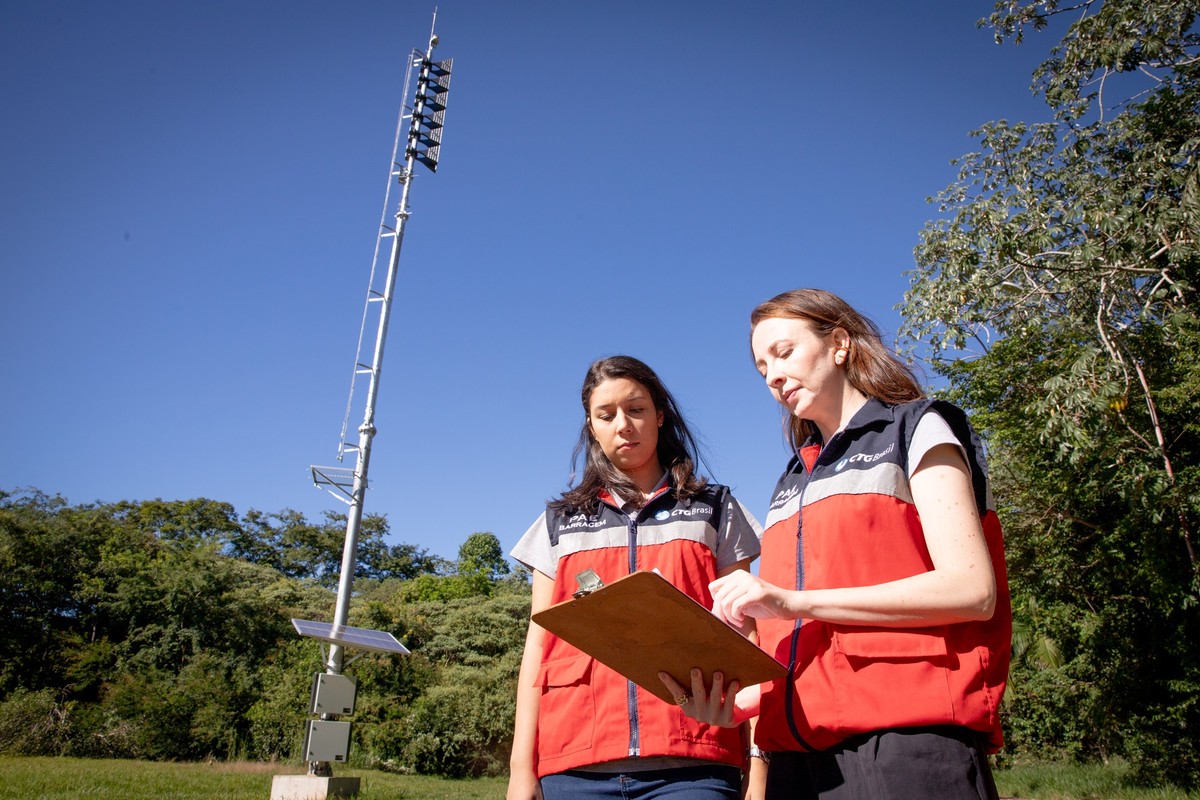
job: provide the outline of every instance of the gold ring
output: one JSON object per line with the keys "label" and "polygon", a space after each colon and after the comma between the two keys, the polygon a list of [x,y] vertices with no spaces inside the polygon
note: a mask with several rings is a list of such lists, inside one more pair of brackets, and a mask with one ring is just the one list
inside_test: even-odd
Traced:
{"label": "gold ring", "polygon": [[687,704],[691,699],[691,695],[685,694],[675,698],[675,703],[680,706]]}

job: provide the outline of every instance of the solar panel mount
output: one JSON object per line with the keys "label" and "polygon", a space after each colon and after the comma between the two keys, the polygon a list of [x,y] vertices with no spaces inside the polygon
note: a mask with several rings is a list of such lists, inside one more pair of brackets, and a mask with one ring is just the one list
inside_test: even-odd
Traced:
{"label": "solar panel mount", "polygon": [[411,652],[390,633],[383,631],[347,626],[335,626],[330,623],[297,619],[291,619],[292,623],[297,632],[302,636],[318,639],[345,647],[376,652],[406,654]]}

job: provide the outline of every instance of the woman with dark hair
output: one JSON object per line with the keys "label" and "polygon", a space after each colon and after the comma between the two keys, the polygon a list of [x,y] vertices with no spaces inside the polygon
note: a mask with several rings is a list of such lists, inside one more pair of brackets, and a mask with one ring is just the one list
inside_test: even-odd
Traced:
{"label": "woman with dark hair", "polygon": [[[713,582],[713,613],[735,625],[755,618],[761,646],[789,667],[787,677],[731,698],[694,679],[689,714],[715,724],[734,724],[759,694],[755,745],[768,754],[767,799],[996,798],[986,754],[1003,744],[998,716],[1010,657],[1011,617],[1001,532],[991,500],[982,448],[963,412],[951,404],[925,398],[912,372],[883,343],[876,326],[840,298],[822,290],[802,289],[780,294],[757,307],[751,315],[751,349],[757,369],[784,410],[785,427],[793,456],[776,488],[766,523],[760,577],[736,573]],[[668,688],[683,690],[667,677]]]}
{"label": "woman with dark hair", "polygon": [[[696,472],[697,446],[673,398],[652,369],[634,357],[614,356],[591,364],[580,392],[585,417],[572,461],[584,464],[580,482],[554,500],[515,546],[511,555],[533,571],[532,613],[570,598],[577,588],[576,575],[590,568],[607,584],[636,570],[658,570],[667,580],[706,606],[712,601],[708,585],[719,577],[746,570],[759,551],[760,526],[724,485],[710,483]],[[520,670],[508,800],[575,798],[677,798],[689,800],[731,800],[739,797],[745,746],[740,730],[698,722],[684,715],[691,696],[679,691],[675,704],[668,704],[531,621]],[[738,627],[752,631],[752,621]]]}

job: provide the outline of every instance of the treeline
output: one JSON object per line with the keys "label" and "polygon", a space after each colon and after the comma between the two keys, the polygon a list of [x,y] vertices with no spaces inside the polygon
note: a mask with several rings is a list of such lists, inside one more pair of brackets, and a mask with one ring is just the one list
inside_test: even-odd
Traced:
{"label": "treeline", "polygon": [[[73,506],[40,492],[0,493],[0,753],[173,760],[226,759],[300,761],[311,677],[325,668],[318,643],[295,634],[290,618],[332,620],[345,520],[334,514],[315,524],[294,513],[237,515],[229,504],[204,499]],[[1105,503],[1071,513],[1112,517],[1111,534],[1084,527],[1071,532],[1008,502],[1003,504],[1015,611],[1014,662],[1002,717],[1008,744],[1003,761],[1130,759],[1142,780],[1196,786],[1200,719],[1196,675],[1197,616],[1186,559],[1181,559],[1170,535],[1135,536],[1130,528],[1142,514]],[[495,535],[475,532],[463,544],[455,561],[442,560],[409,545],[386,545],[387,519],[370,515],[364,521],[350,624],[392,632],[413,652],[407,656],[364,654],[346,669],[358,682],[351,761],[384,769],[459,777],[505,774],[511,739],[516,682],[531,598],[526,574],[511,572]],[[1027,498],[1001,458],[998,483],[1011,496]]]}
{"label": "treeline", "polygon": [[[36,491],[0,492],[0,726],[0,753],[175,760],[216,759],[299,760],[312,674],[324,670],[320,645],[295,633],[290,618],[332,620],[345,525],[345,515],[329,514],[317,524],[296,512],[238,514],[229,504],[206,499],[78,505]],[[363,522],[350,624],[392,632],[412,650],[411,656],[362,655],[346,671],[359,681],[351,757],[355,763],[448,776],[498,774],[505,771],[512,727],[515,682],[530,604],[527,577],[511,573],[495,535],[475,532],[461,547],[457,561],[444,560],[408,544],[388,546],[386,518],[368,515]]]}

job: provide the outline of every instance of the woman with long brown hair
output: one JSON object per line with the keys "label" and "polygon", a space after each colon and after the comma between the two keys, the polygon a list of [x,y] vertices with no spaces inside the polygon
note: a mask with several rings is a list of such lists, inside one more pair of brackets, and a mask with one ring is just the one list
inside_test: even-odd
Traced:
{"label": "woman with long brown hair", "polygon": [[[591,364],[580,392],[585,417],[573,457],[584,464],[580,482],[551,502],[511,552],[513,557],[533,570],[532,613],[568,599],[577,588],[576,575],[590,569],[607,584],[636,570],[657,570],[663,577],[704,605],[712,603],[708,585],[719,577],[746,570],[759,551],[759,525],[724,486],[709,482],[696,472],[697,447],[674,399],[650,367],[633,357],[615,356]],[[682,800],[737,800],[740,791],[745,753],[742,731],[699,723],[685,715],[693,698],[681,691],[673,705],[658,698],[531,621],[520,670],[507,800],[631,798],[678,798]]]}
{"label": "woman with long brown hair", "polygon": [[911,370],[885,346],[875,325],[839,297],[823,290],[799,288],[758,305],[751,315],[751,348],[756,367],[782,408],[792,456],[775,490],[766,522],[760,576],[735,573],[712,583],[713,613],[735,625],[756,619],[760,644],[789,668],[787,677],[732,698],[694,679],[689,710],[698,720],[734,725],[754,692],[761,696],[754,743],[769,755],[767,800],[896,798],[996,798],[986,756],[1002,744],[998,712],[1007,677],[1012,624],[1001,533],[990,495],[982,447],[961,409],[925,397]]}

